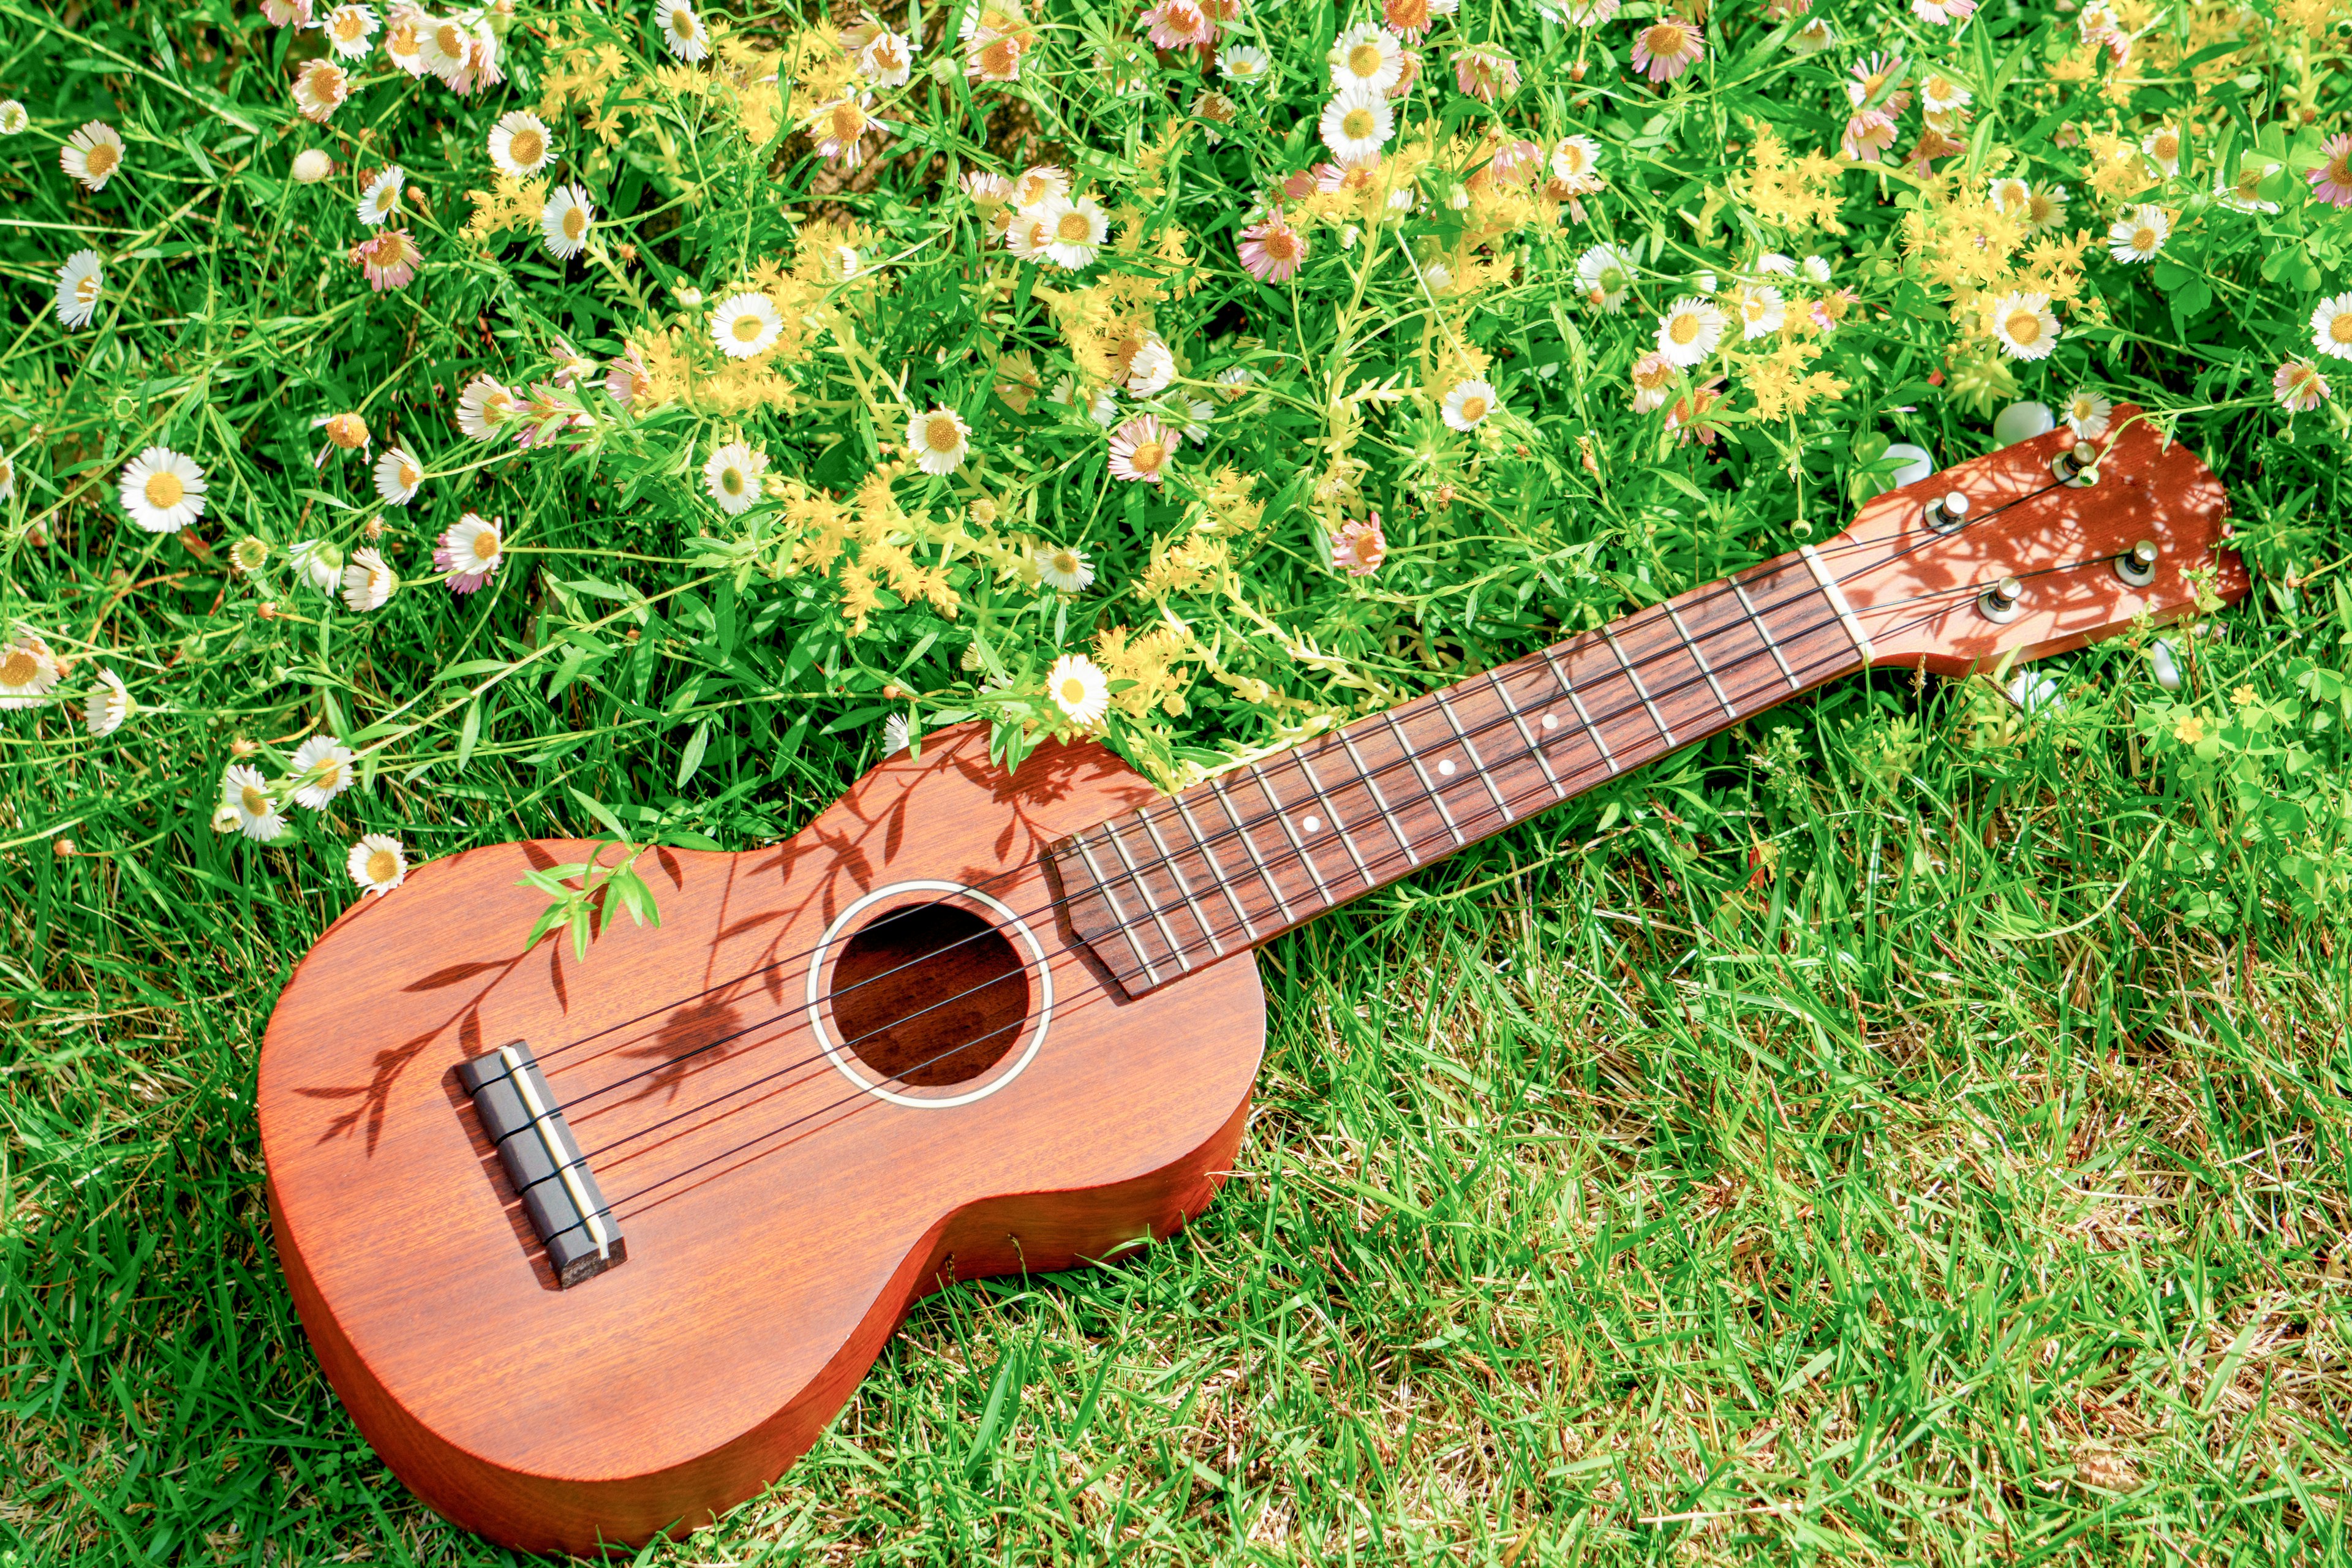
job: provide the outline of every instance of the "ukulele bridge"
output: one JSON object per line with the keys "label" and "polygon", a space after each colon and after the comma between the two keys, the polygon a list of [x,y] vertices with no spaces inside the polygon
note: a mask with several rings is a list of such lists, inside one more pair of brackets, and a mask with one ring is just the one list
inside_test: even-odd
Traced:
{"label": "ukulele bridge", "polygon": [[518,1040],[460,1065],[457,1073],[519,1194],[561,1288],[570,1288],[626,1260],[626,1243],[526,1041]]}

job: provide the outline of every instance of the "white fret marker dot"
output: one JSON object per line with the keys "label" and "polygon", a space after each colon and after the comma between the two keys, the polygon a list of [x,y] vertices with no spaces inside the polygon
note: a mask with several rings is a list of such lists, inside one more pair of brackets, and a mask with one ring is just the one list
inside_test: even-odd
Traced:
{"label": "white fret marker dot", "polygon": [[1437,771],[1443,776],[1450,776],[1455,770],[1454,763],[1449,759],[1441,761],[1438,764]]}
{"label": "white fret marker dot", "polygon": [[1319,818],[1312,815],[1307,815],[1303,821],[1303,827],[1305,832],[1310,835],[1319,831],[1322,826]]}
{"label": "white fret marker dot", "polygon": [[1558,715],[1551,713],[1548,713],[1542,717],[1541,723],[1544,730],[1548,731],[1557,730],[1559,723]]}

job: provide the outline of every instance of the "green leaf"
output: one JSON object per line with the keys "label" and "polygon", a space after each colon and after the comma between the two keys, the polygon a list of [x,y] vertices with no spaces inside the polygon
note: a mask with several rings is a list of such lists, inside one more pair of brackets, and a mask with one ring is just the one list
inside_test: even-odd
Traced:
{"label": "green leaf", "polygon": [[467,706],[463,721],[456,755],[456,770],[460,773],[464,771],[479,738],[482,721],[482,699],[478,697]]}
{"label": "green leaf", "polygon": [[675,781],[676,787],[682,791],[699,768],[704,757],[710,731],[710,720],[705,719],[696,726],[684,750]]}

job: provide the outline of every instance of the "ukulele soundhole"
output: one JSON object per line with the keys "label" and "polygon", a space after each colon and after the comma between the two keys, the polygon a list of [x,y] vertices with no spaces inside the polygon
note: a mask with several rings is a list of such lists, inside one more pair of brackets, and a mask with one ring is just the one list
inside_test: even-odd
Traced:
{"label": "ukulele soundhole", "polygon": [[1019,1042],[1031,1005],[1027,969],[1010,941],[978,913],[956,904],[934,901],[879,911],[844,944],[832,973],[831,1010],[841,1045],[876,1075],[918,1089],[963,1083],[991,1069]]}

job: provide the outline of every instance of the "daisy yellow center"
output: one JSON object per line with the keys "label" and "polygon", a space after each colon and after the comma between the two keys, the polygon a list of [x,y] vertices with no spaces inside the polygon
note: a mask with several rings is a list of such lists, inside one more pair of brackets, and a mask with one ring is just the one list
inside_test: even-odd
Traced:
{"label": "daisy yellow center", "polygon": [[925,444],[929,450],[943,454],[954,451],[961,443],[962,434],[955,418],[950,415],[934,414],[926,422],[924,435]]}
{"label": "daisy yellow center", "polygon": [[1375,44],[1368,41],[1354,46],[1349,53],[1348,63],[1350,72],[1358,77],[1369,79],[1378,75],[1382,64],[1381,52]]}
{"label": "daisy yellow center", "polygon": [[1255,76],[1258,70],[1258,64],[1254,58],[1241,58],[1229,62],[1227,68],[1232,74],[1244,78]]}
{"label": "daisy yellow center", "polygon": [[1696,314],[1684,312],[1672,317],[1669,326],[1669,336],[1676,344],[1688,345],[1696,340],[1701,330],[1701,321]]}
{"label": "daisy yellow center", "polygon": [[1266,236],[1262,243],[1268,257],[1279,263],[1295,260],[1298,253],[1298,240],[1291,231],[1283,228]]}
{"label": "daisy yellow center", "polygon": [[1482,396],[1473,395],[1463,400],[1460,410],[1461,416],[1465,423],[1475,424],[1483,420],[1488,410],[1488,401]]}
{"label": "daisy yellow center", "polygon": [[354,42],[364,35],[364,21],[358,13],[351,11],[338,11],[330,20],[338,41]]}
{"label": "daisy yellow center", "polygon": [[496,425],[505,423],[512,415],[512,400],[510,395],[503,392],[498,392],[486,396],[482,405],[482,416],[486,424]]}
{"label": "daisy yellow center", "polygon": [[732,334],[738,342],[749,343],[757,341],[764,330],[764,322],[757,313],[747,311],[736,317],[731,329]]}
{"label": "daisy yellow center", "polygon": [[1087,243],[1092,235],[1090,226],[1085,215],[1076,211],[1062,214],[1055,226],[1055,233],[1057,240],[1068,243]]}
{"label": "daisy yellow center", "polygon": [[378,848],[372,851],[365,861],[365,871],[372,883],[389,883],[399,872],[398,856],[391,849]]}
{"label": "daisy yellow center", "polygon": [[1922,89],[1930,100],[1940,103],[1948,100],[1952,95],[1951,84],[1939,75],[1931,75]]}
{"label": "daisy yellow center", "polygon": [[562,217],[562,229],[566,238],[576,241],[583,237],[588,226],[588,214],[584,207],[575,204],[566,208]]}
{"label": "daisy yellow center", "polygon": [[2352,183],[2352,148],[2348,148],[2327,162],[2324,168],[2325,176],[2331,182],[2339,184]]}
{"label": "daisy yellow center", "polygon": [[92,272],[77,280],[74,291],[77,301],[85,304],[92,302],[97,297],[100,289],[100,279],[99,274]]}
{"label": "daisy yellow center", "polygon": [[319,763],[314,768],[313,780],[316,786],[321,789],[334,791],[341,787],[343,775],[343,770],[339,761],[329,759]]}
{"label": "daisy yellow center", "polygon": [[2337,313],[2332,320],[2329,326],[2329,338],[2335,342],[2341,344],[2352,344],[2352,310],[2344,310]]}
{"label": "daisy yellow center", "polygon": [[404,489],[414,489],[421,482],[422,477],[421,469],[410,463],[404,462],[397,468],[397,478],[399,485]]}
{"label": "daisy yellow center", "polygon": [[387,36],[386,47],[389,52],[396,56],[415,54],[416,47],[416,35],[413,24],[404,21],[393,26]]}
{"label": "daisy yellow center", "polygon": [[2139,251],[2152,251],[2158,247],[2160,237],[2153,227],[2143,225],[2135,230],[2132,241],[2133,248]]}
{"label": "daisy yellow center", "polygon": [[511,136],[509,145],[509,159],[517,164],[530,165],[539,163],[545,149],[545,137],[535,128],[526,127],[517,130]]}
{"label": "daisy yellow center", "polygon": [[18,648],[10,650],[5,663],[0,663],[0,686],[15,689],[30,685],[39,670],[39,662],[29,651]]}
{"label": "daisy yellow center", "polygon": [[2239,200],[2251,202],[2256,198],[2262,175],[2251,171],[2242,172],[2233,189]]}
{"label": "daisy yellow center", "polygon": [[2170,162],[2177,158],[2179,149],[2179,143],[2177,134],[2167,132],[2158,134],[2153,142],[2153,154],[2160,161]]}
{"label": "daisy yellow center", "polygon": [[730,466],[721,469],[719,479],[719,489],[730,496],[741,495],[746,488],[746,479],[741,468]]}
{"label": "daisy yellow center", "polygon": [[1559,163],[1564,170],[1572,174],[1584,173],[1590,165],[1584,149],[1570,142],[1561,149]]}
{"label": "daisy yellow center", "polygon": [[453,58],[462,58],[466,52],[467,43],[465,32],[455,24],[445,22],[436,30],[435,36],[436,46],[442,54]]}
{"label": "daisy yellow center", "polygon": [[1864,100],[1865,103],[1878,96],[1887,82],[1889,73],[1878,72],[1863,77]]}
{"label": "daisy yellow center", "polygon": [[1009,74],[1017,61],[1018,54],[1017,47],[1009,39],[997,38],[990,41],[983,48],[979,58],[983,71],[988,74],[1000,76]]}
{"label": "daisy yellow center", "polygon": [[2048,197],[2036,193],[2027,201],[2027,213],[2030,219],[2036,224],[2046,224],[2054,215],[2054,205]]}
{"label": "daisy yellow center", "polygon": [[2019,309],[2009,317],[2006,325],[2007,333],[2013,342],[2021,346],[2029,346],[2038,342],[2042,332],[2042,325],[2037,313]]}
{"label": "daisy yellow center", "polygon": [[269,815],[271,804],[265,791],[255,785],[247,785],[242,788],[241,796],[243,810],[247,816],[258,818]]}
{"label": "daisy yellow center", "polygon": [[1130,457],[1130,465],[1139,472],[1154,472],[1161,466],[1165,456],[1164,443],[1154,440],[1146,440],[1137,444]]}
{"label": "daisy yellow center", "polygon": [[696,23],[693,12],[686,7],[674,8],[670,15],[670,24],[673,33],[681,39],[692,39],[696,31]]}
{"label": "daisy yellow center", "polygon": [[499,537],[494,531],[485,529],[477,533],[472,542],[471,552],[478,561],[490,561],[500,553],[501,544]]}
{"label": "daisy yellow center", "polygon": [[1643,31],[1643,37],[1646,49],[1654,57],[1670,57],[1679,55],[1685,48],[1685,36],[1681,26],[1673,22],[1654,24]]}
{"label": "daisy yellow center", "polygon": [[1343,135],[1351,140],[1364,140],[1373,133],[1376,124],[1376,117],[1370,110],[1360,107],[1350,110],[1342,118],[1341,128]]}
{"label": "daisy yellow center", "polygon": [[2077,398],[2074,403],[2071,409],[2072,417],[2078,421],[2087,422],[2095,416],[2095,406],[2089,398]]}
{"label": "daisy yellow center", "polygon": [[1670,368],[1664,361],[1654,358],[1636,365],[1633,374],[1635,384],[1644,390],[1654,391],[1663,389],[1669,380]]}
{"label": "daisy yellow center", "polygon": [[102,177],[111,173],[118,165],[122,154],[111,142],[100,142],[90,147],[86,155],[86,168],[90,175]]}
{"label": "daisy yellow center", "polygon": [[1071,675],[1064,678],[1059,689],[1059,696],[1062,705],[1068,709],[1075,709],[1083,705],[1087,698],[1087,684],[1081,677]]}
{"label": "daisy yellow center", "polygon": [[185,486],[177,475],[169,471],[159,471],[148,476],[142,491],[149,504],[158,510],[168,510],[179,505],[184,497]]}
{"label": "daisy yellow center", "polygon": [[1066,550],[1055,552],[1051,558],[1053,568],[1057,574],[1066,576],[1075,576],[1080,569],[1080,564],[1075,553]]}
{"label": "daisy yellow center", "polygon": [[834,136],[838,140],[845,141],[854,140],[862,133],[865,126],[865,117],[862,110],[853,104],[843,104],[835,107],[832,112],[831,121]]}

